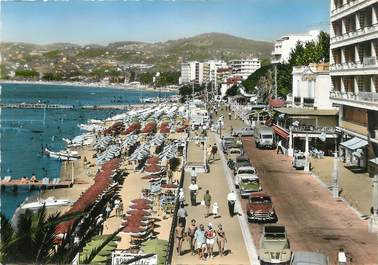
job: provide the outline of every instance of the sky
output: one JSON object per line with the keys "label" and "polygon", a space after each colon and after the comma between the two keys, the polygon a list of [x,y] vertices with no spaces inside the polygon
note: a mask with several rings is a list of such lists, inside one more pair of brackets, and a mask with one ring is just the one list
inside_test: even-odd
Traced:
{"label": "sky", "polygon": [[285,34],[307,32],[312,29],[318,29],[328,31],[330,0],[122,0],[82,1],[76,0],[52,1],[48,0],[40,1],[3,1],[1,3],[1,40],[43,44],[59,42],[67,42],[81,44],[105,44],[117,41],[135,41],[156,42],[188,37],[203,33],[214,32],[225,33],[250,39],[272,41]]}

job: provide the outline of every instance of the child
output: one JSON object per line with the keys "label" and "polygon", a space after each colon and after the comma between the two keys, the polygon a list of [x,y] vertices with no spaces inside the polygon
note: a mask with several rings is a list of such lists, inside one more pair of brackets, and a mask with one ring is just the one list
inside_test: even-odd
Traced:
{"label": "child", "polygon": [[219,207],[217,203],[218,202],[214,202],[212,208],[212,214],[214,215],[214,219],[215,218],[219,217]]}

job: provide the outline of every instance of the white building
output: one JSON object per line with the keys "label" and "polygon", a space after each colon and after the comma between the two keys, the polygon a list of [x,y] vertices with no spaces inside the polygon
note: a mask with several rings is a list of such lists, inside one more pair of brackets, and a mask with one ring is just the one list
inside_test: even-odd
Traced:
{"label": "white building", "polygon": [[196,63],[199,63],[195,61],[190,61],[192,62],[186,62],[181,64],[181,69],[180,84],[186,84],[192,82],[196,77]]}
{"label": "white building", "polygon": [[299,66],[293,67],[292,78],[292,90],[293,92],[291,100],[291,107],[307,107],[319,109],[332,109],[332,103],[329,97],[329,95],[331,88],[331,80],[329,74],[329,64],[311,64],[308,66]]}
{"label": "white building", "polygon": [[259,59],[257,58],[253,58],[251,59],[245,59],[233,60],[229,62],[229,66],[231,67],[233,76],[240,76],[243,80],[247,79],[249,75],[250,75],[254,72],[261,67],[261,63]]}
{"label": "white building", "polygon": [[377,57],[378,49],[378,10],[377,1],[367,0],[331,0],[331,13],[330,17],[331,23],[330,35],[331,39],[330,64],[330,73],[333,87],[330,95],[332,102],[340,108],[339,121],[339,129],[342,135],[340,151],[347,164],[359,167],[363,169],[368,169],[371,174],[378,172],[378,166],[376,157],[378,157],[378,65]]}
{"label": "white building", "polygon": [[303,34],[292,34],[283,36],[279,39],[275,41],[274,50],[272,53],[272,63],[287,63],[290,58],[291,51],[295,48],[298,42],[303,43],[304,43],[315,40],[318,38],[320,31],[316,30],[312,30],[307,33]]}

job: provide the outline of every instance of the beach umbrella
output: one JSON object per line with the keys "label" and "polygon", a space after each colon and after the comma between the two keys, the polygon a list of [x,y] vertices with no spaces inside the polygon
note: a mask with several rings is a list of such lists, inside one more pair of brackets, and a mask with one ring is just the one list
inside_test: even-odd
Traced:
{"label": "beach umbrella", "polygon": [[160,159],[158,157],[154,156],[149,158],[148,158],[146,162],[146,165],[158,164],[160,161]]}
{"label": "beach umbrella", "polygon": [[150,210],[152,208],[149,204],[145,204],[141,203],[139,204],[133,204],[129,206],[130,209],[135,210]]}
{"label": "beach umbrella", "polygon": [[145,172],[154,174],[159,173],[163,170],[162,169],[160,166],[156,165],[148,165],[144,170]]}
{"label": "beach umbrella", "polygon": [[143,210],[134,209],[130,209],[132,210],[128,210],[126,213],[128,216],[133,215],[139,215],[146,216],[150,216],[151,214],[150,212],[142,209]]}
{"label": "beach umbrella", "polygon": [[139,199],[134,199],[130,201],[132,204],[142,204],[140,203],[144,204],[142,203],[146,204],[150,204],[153,202],[150,200],[142,198],[137,198]]}
{"label": "beach umbrella", "polygon": [[143,176],[142,179],[147,180],[151,180],[149,181],[154,180],[158,180],[162,178],[161,176],[157,175],[146,175],[148,176]]}
{"label": "beach umbrella", "polygon": [[143,233],[141,232],[145,232],[145,229],[144,228],[129,226],[130,225],[126,226],[122,229],[123,234],[124,233],[137,234]]}
{"label": "beach umbrella", "polygon": [[178,188],[178,185],[174,184],[163,184],[162,183],[161,188],[171,189],[175,189]]}

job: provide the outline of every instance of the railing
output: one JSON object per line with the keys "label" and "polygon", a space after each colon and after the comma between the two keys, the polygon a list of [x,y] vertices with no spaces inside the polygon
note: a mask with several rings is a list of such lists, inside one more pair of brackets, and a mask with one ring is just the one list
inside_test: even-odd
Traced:
{"label": "railing", "polygon": [[330,98],[341,99],[346,99],[359,101],[372,102],[378,102],[378,93],[376,92],[367,92],[361,91],[357,94],[356,94],[353,92],[347,92],[335,91],[331,91],[330,94]]}
{"label": "railing", "polygon": [[341,41],[349,39],[354,37],[358,37],[363,36],[370,33],[375,32],[378,30],[378,23],[377,23],[361,28],[357,29],[354,31],[348,32],[341,35],[334,36],[330,39],[332,43]]}
{"label": "railing", "polygon": [[362,62],[358,61],[352,62],[347,62],[335,64],[331,64],[330,66],[330,70],[334,71],[337,70],[348,70],[357,69],[370,68],[377,65],[377,58],[375,57],[367,57],[363,58]]}
{"label": "railing", "polygon": [[318,127],[307,125],[308,126],[305,125],[301,126],[292,126],[292,132],[299,132],[297,133],[303,132],[320,133],[334,133],[336,132],[336,128],[334,127]]}
{"label": "railing", "polygon": [[366,0],[354,0],[347,3],[346,3],[342,5],[336,6],[332,11],[331,9],[331,14],[334,15],[337,13],[341,12],[345,10],[362,2]]}

